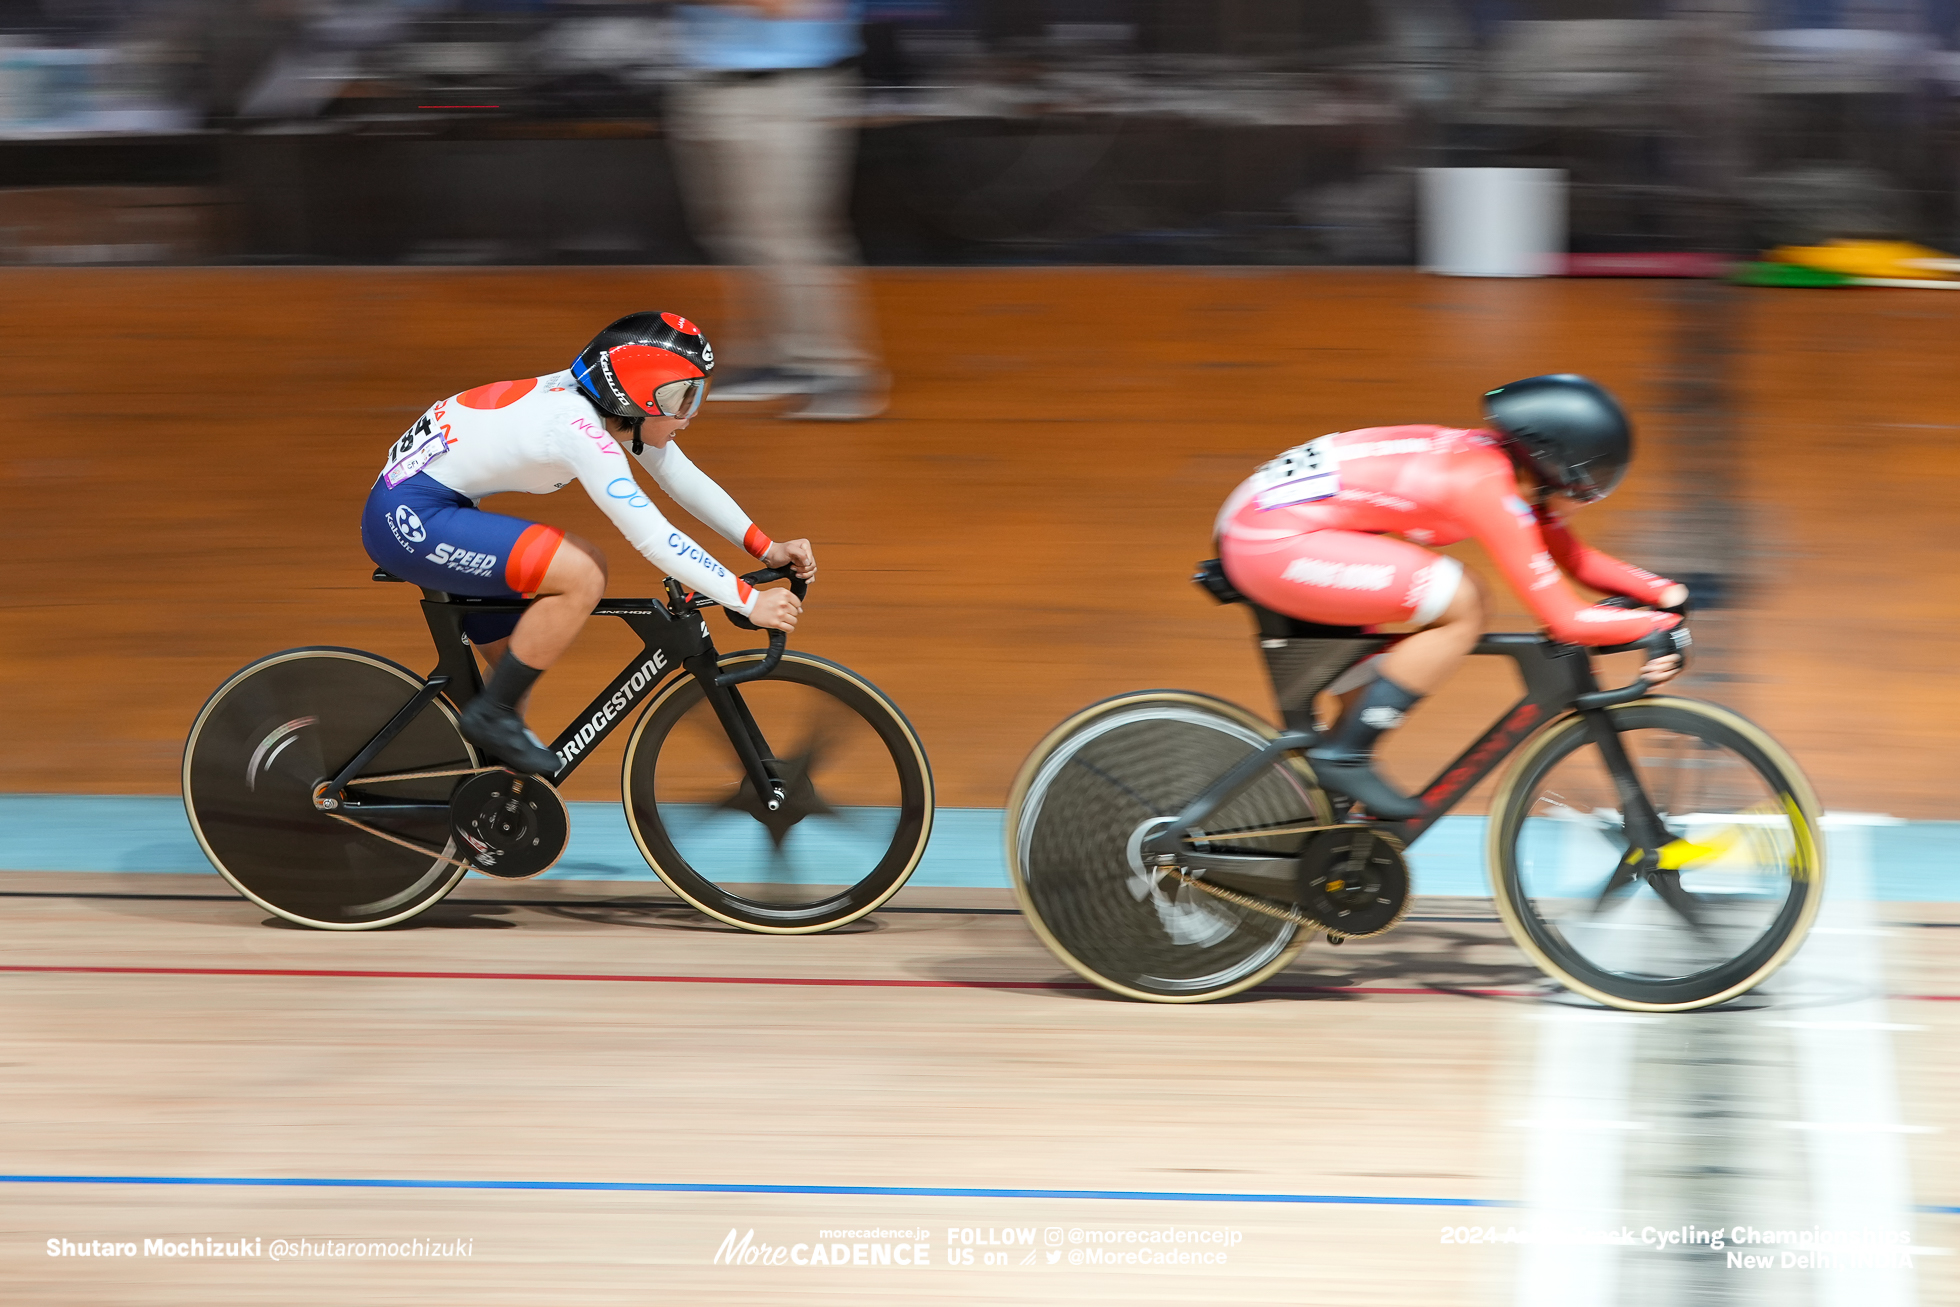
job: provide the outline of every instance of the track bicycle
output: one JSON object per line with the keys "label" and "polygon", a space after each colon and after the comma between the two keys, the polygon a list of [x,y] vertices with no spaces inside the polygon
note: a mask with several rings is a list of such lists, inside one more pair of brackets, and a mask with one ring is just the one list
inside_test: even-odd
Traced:
{"label": "track bicycle", "polygon": [[1007,863],[1024,912],[1041,940],[1077,973],[1118,994],[1160,1002],[1199,1002],[1240,992],[1283,970],[1317,931],[1333,942],[1382,934],[1401,921],[1411,895],[1405,851],[1508,756],[1487,820],[1487,857],[1498,912],[1518,947],[1559,983],[1600,1003],[1630,1011],[1682,1011],[1725,1002],[1759,985],[1798,950],[1821,904],[1824,868],[1817,799],[1794,761],[1763,729],[1711,702],[1649,694],[1645,681],[1602,691],[1589,655],[1661,648],[1656,640],[1593,650],[1526,633],[1485,634],[1474,652],[1513,660],[1525,694],[1423,790],[1419,814],[1404,821],[1371,820],[1318,783],[1304,752],[1318,741],[1315,697],[1397,637],[1297,621],[1245,601],[1211,559],[1194,578],[1222,602],[1249,604],[1286,729],[1224,700],[1181,690],[1124,693],[1085,708],[1055,728],[1027,758],[1013,785],[1006,818]]}
{"label": "track bicycle", "polygon": [[[873,912],[905,883],[925,850],[933,819],[933,782],[924,749],[902,712],[869,681],[835,662],[787,648],[783,632],[771,631],[767,648],[718,653],[703,612],[714,603],[667,581],[668,600],[605,598],[593,612],[622,619],[644,645],[552,743],[560,765],[547,777],[487,765],[458,729],[458,713],[484,685],[462,625],[469,614],[521,612],[526,601],[465,597],[424,589],[421,607],[437,651],[436,671],[425,677],[378,655],[335,646],[292,649],[260,659],[227,678],[198,713],[185,746],[181,786],[191,826],[214,867],[245,896],[286,920],[328,930],[372,929],[405,921],[440,901],[470,870],[509,879],[539,875],[557,861],[569,837],[569,815],[556,787],[641,706],[625,747],[621,789],[628,826],[647,864],[681,899],[722,922],[763,933],[806,933],[833,928]],[[765,569],[742,578],[753,587],[787,578],[800,599],[806,587],[785,569]],[[400,580],[377,568],[375,581]]]}

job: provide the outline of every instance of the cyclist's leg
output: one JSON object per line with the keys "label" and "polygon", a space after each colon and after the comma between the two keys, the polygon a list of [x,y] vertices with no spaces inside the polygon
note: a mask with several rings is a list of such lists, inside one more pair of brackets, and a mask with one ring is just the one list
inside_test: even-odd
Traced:
{"label": "cyclist's leg", "polygon": [[1454,593],[1443,613],[1430,625],[1400,640],[1377,661],[1377,672],[1419,696],[1427,696],[1442,686],[1474,649],[1486,626],[1486,606],[1481,584],[1473,573],[1460,573]]}
{"label": "cyclist's leg", "polygon": [[1445,683],[1475,646],[1486,626],[1487,603],[1482,584],[1474,573],[1464,573],[1449,606],[1433,625],[1399,638],[1392,646],[1354,666],[1335,680],[1326,692],[1338,700],[1338,712],[1344,712],[1362,699],[1368,686],[1383,675],[1423,698]]}
{"label": "cyclist's leg", "polygon": [[[521,662],[540,672],[557,660],[604,593],[607,577],[606,559],[597,547],[577,536],[565,534],[536,592],[538,599],[524,614],[487,614],[466,619],[466,630],[492,681],[497,667],[514,643],[522,647]],[[520,717],[527,716],[529,687],[520,694],[514,706]],[[551,643],[562,637],[563,641],[553,653]]]}
{"label": "cyclist's leg", "polygon": [[534,599],[505,640],[494,641],[484,655],[492,670],[484,690],[463,712],[461,723],[465,736],[508,763],[527,771],[549,774],[557,770],[558,758],[524,727],[523,712],[536,679],[567,650],[604,593],[607,575],[603,554],[587,542],[543,527],[554,534],[546,540],[533,537],[528,556],[521,538],[508,580]]}
{"label": "cyclist's leg", "polygon": [[541,577],[537,578],[533,591],[535,600],[516,625],[498,656],[507,651],[538,670],[548,668],[567,650],[605,592],[608,575],[607,562],[601,550],[576,535],[562,535]]}
{"label": "cyclist's leg", "polygon": [[[588,545],[563,549],[564,535],[558,528],[482,511],[467,498],[421,473],[394,487],[377,480],[364,510],[362,535],[369,554],[380,565],[413,584],[450,593],[493,598],[513,598],[544,594],[549,605],[532,655],[550,662],[564,652],[604,588],[603,566]],[[555,772],[558,759],[526,731],[517,708],[541,669],[521,660],[528,644],[519,638],[517,656],[506,654],[496,662],[484,693],[474,697],[460,718],[465,737],[503,762],[534,772]],[[523,616],[476,614],[465,621],[465,632],[475,644],[500,644],[534,616],[529,610]]]}
{"label": "cyclist's leg", "polygon": [[1221,559],[1232,584],[1259,604],[1301,619],[1336,625],[1370,625],[1410,622],[1422,628],[1380,661],[1377,677],[1350,700],[1340,721],[1309,755],[1325,784],[1363,802],[1374,815],[1393,818],[1415,815],[1420,805],[1388,786],[1373,770],[1373,751],[1380,735],[1398,725],[1421,698],[1442,683],[1474,645],[1484,617],[1481,596],[1474,582],[1465,583],[1460,563],[1397,538],[1343,530],[1314,530],[1285,535],[1269,514],[1241,525],[1239,518],[1262,512],[1248,502],[1221,531]]}

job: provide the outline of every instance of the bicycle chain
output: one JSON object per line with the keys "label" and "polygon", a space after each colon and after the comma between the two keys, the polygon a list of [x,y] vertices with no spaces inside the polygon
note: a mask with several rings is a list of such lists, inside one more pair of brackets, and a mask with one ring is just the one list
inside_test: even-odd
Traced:
{"label": "bicycle chain", "polygon": [[[470,870],[477,870],[475,863],[449,856],[419,843],[393,835],[335,811],[322,810],[323,814],[368,834],[444,863]],[[507,769],[495,766],[357,777],[351,784],[367,785],[457,776],[474,776]]]}
{"label": "bicycle chain", "polygon": [[336,812],[329,811],[322,814],[354,827],[358,830],[441,862],[471,870],[475,869],[474,864],[465,860],[454,858],[411,840],[393,835]]}
{"label": "bicycle chain", "polygon": [[[1177,876],[1181,883],[1238,906],[1297,926],[1304,925],[1324,932],[1330,944],[1337,945],[1352,937],[1330,927],[1297,904],[1284,904],[1213,884],[1197,877],[1171,862],[1163,867]],[[1281,828],[1246,828],[1238,831],[1204,832],[1194,837],[1203,842],[1244,835],[1310,834],[1340,829],[1353,829],[1354,823],[1336,823],[1332,825],[1310,825]],[[1370,935],[1381,935],[1400,922],[1408,910],[1409,898],[1406,894],[1393,919]]]}
{"label": "bicycle chain", "polygon": [[348,785],[368,785],[398,782],[407,780],[479,775],[489,772],[509,769],[496,766],[370,776],[365,775],[353,778]]}
{"label": "bicycle chain", "polygon": [[1305,925],[1328,934],[1329,942],[1338,944],[1343,937],[1327,929],[1324,924],[1307,914],[1296,905],[1285,905],[1209,883],[1193,876],[1182,868],[1172,865],[1166,868],[1184,884],[1231,903],[1265,915],[1297,925]]}

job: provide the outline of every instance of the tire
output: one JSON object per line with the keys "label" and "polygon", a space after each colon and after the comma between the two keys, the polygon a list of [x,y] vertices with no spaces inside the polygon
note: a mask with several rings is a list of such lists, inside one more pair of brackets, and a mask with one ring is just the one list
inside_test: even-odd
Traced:
{"label": "tire", "polygon": [[1641,880],[1607,898],[1602,893],[1628,844],[1619,828],[1618,799],[1583,718],[1574,713],[1555,723],[1522,750],[1498,789],[1489,825],[1489,854],[1497,906],[1515,942],[1545,971],[1568,988],[1613,1008],[1652,1012],[1684,1011],[1719,1004],[1754,989],[1796,953],[1822,904],[1824,867],[1816,798],[1791,757],[1760,728],[1727,709],[1688,699],[1651,698],[1607,709],[1654,805],[1676,840],[1680,888],[1691,896],[1703,929],[1697,931]]}
{"label": "tire", "polygon": [[[627,743],[621,790],[629,826],[649,866],[677,895],[711,917],[747,930],[775,934],[810,933],[834,928],[873,912],[905,883],[924,854],[933,819],[933,781],[924,749],[906,718],[878,689],[841,665],[790,650],[769,676],[734,687],[757,723],[788,784],[788,803],[777,815],[765,812],[699,682],[688,674],[670,680],[643,710]],[[723,654],[718,664],[724,671],[754,664],[764,650]]]}
{"label": "tire", "polygon": [[[1006,822],[1007,860],[1015,890],[1035,934],[1072,970],[1110,991],[1146,1001],[1191,1003],[1215,999],[1248,989],[1289,965],[1313,931],[1218,898],[1146,867],[1134,849],[1153,820],[1172,816],[1247,754],[1258,750],[1277,734],[1272,726],[1237,705],[1186,691],[1149,691],[1122,695],[1091,706],[1056,727],[1023,764],[1011,791]],[[1214,818],[1221,827],[1332,822],[1332,807],[1303,760],[1291,755],[1277,762]],[[1295,853],[1303,836],[1269,837],[1266,847]],[[1259,847],[1258,838],[1236,838],[1233,844]],[[1275,891],[1290,897],[1291,882]]]}
{"label": "tire", "polygon": [[[215,868],[247,898],[288,921],[325,930],[372,930],[411,918],[442,898],[467,871],[365,833],[313,808],[312,793],[318,783],[332,778],[424,685],[423,679],[393,662],[355,650],[328,647],[288,650],[257,661],[231,676],[208,700],[192,725],[183,756],[182,789],[190,825]],[[439,697],[370,763],[369,774],[479,766],[473,748],[462,739],[451,705]],[[375,817],[372,825],[455,856],[446,806],[439,814]],[[375,797],[446,803],[456,778],[438,778],[371,787]]]}

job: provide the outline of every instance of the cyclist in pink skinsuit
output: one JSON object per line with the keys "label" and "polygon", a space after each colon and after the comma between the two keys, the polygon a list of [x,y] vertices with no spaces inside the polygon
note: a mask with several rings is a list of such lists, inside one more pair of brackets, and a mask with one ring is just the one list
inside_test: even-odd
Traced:
{"label": "cyclist in pink skinsuit", "polygon": [[[1323,781],[1385,819],[1413,816],[1420,808],[1373,772],[1373,746],[1467,657],[1485,626],[1485,608],[1478,586],[1455,560],[1427,549],[1474,538],[1555,640],[1592,647],[1628,643],[1680,625],[1685,604],[1686,588],[1587,547],[1565,526],[1561,508],[1602,499],[1621,479],[1631,456],[1631,426],[1609,393],[1583,378],[1563,374],[1518,381],[1486,395],[1488,431],[1419,426],[1371,428],[1333,434],[1294,448],[1263,466],[1228,497],[1216,522],[1221,561],[1231,584],[1257,604],[1302,620],[1346,627],[1410,622],[1420,629],[1373,662],[1377,676],[1309,755]],[[1567,576],[1592,589],[1651,606],[1633,609],[1588,604],[1572,592]],[[1680,669],[1679,652],[1650,660],[1641,673],[1651,685],[1667,681]]]}

